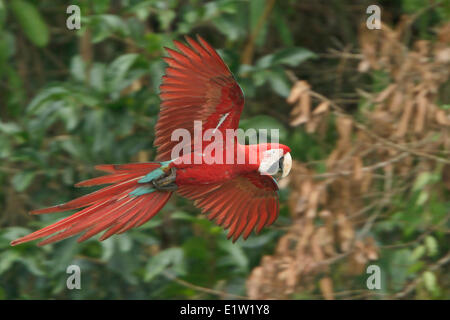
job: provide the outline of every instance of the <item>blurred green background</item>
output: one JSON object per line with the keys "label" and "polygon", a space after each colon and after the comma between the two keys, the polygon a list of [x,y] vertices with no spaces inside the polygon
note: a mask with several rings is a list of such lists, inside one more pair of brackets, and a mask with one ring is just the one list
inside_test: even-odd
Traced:
{"label": "blurred green background", "polygon": [[[355,51],[358,43],[358,25],[367,18],[365,10],[373,1],[323,1],[221,0],[217,1],[181,0],[98,0],[94,1],[30,0],[0,0],[0,299],[210,299],[247,297],[246,280],[264,256],[273,253],[278,241],[292,221],[288,205],[291,189],[287,187],[281,190],[281,214],[274,226],[235,244],[227,240],[224,231],[200,215],[190,202],[175,196],[155,218],[143,226],[102,242],[93,239],[81,244],[76,243],[76,237],[44,247],[37,247],[35,242],[10,248],[9,241],[54,222],[68,214],[56,214],[32,217],[26,213],[30,210],[63,202],[86,193],[95,188],[74,189],[73,183],[99,175],[92,167],[97,164],[151,161],[155,153],[152,143],[159,108],[158,87],[165,68],[163,46],[173,47],[172,40],[199,34],[217,48],[243,88],[246,99],[241,128],[281,128],[281,142],[291,146],[293,157],[300,162],[318,161],[327,157],[337,140],[332,117],[327,135],[322,138],[299,127],[291,128],[289,114],[292,107],[286,101],[294,81],[289,73],[309,82],[318,92],[337,101],[351,114],[358,114],[359,100],[347,95],[358,84],[375,93],[383,88],[379,70],[368,76],[358,76],[354,65],[337,75],[342,60],[327,50],[331,49]],[[434,229],[414,246],[396,249],[380,255],[387,267],[399,262],[406,264],[388,270],[400,283],[386,288],[382,294],[395,294],[428,270],[426,266],[444,257],[449,248],[448,225],[446,221],[447,232]],[[434,40],[433,28],[449,20],[448,7],[431,8],[414,23],[412,39]],[[380,1],[383,8],[383,18],[392,24],[398,22],[402,14],[422,14],[430,1]],[[426,286],[421,295],[413,293],[408,297],[449,298],[449,280],[444,271],[440,275],[435,269],[424,277]],[[449,192],[443,187],[440,174],[423,182],[439,184],[430,198],[441,215],[449,214]],[[341,267],[328,270],[335,282],[335,291],[354,290],[365,288],[365,278],[343,277]],[[66,267],[72,264],[80,265],[82,272],[82,290],[66,289]],[[68,30],[66,7],[75,3],[81,7],[81,30]],[[402,234],[393,225],[371,231],[377,241],[388,245],[393,234]],[[312,285],[288,297],[295,298],[322,298],[317,280],[312,280]],[[406,244],[421,235],[411,232],[394,239]],[[409,204],[411,193],[397,199],[397,209]],[[414,250],[420,250],[417,260],[407,260]],[[392,216],[387,215],[382,222],[388,225]]]}

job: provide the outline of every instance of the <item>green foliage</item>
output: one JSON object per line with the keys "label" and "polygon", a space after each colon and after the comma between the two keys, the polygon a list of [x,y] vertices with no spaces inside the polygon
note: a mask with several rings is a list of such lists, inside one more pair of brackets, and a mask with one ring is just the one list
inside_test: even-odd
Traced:
{"label": "green foliage", "polygon": [[41,15],[36,7],[31,3],[24,0],[12,0],[10,3],[11,9],[22,29],[25,34],[31,42],[40,47],[46,46],[49,40],[49,31],[47,26]]}
{"label": "green foliage", "polygon": [[[58,35],[51,35],[49,30],[65,28],[65,24],[57,25],[51,16],[56,10],[60,21],[66,21],[65,2],[16,0],[10,2],[0,1],[0,25],[6,26],[0,33],[0,78],[8,84],[8,89],[1,92],[3,103],[0,124],[0,153],[1,165],[0,180],[5,187],[0,190],[0,206],[4,215],[16,218],[4,221],[0,233],[0,296],[4,298],[135,298],[140,299],[213,297],[177,284],[171,279],[175,276],[204,287],[222,286],[226,292],[245,295],[245,278],[280,233],[270,229],[247,242],[230,243],[222,229],[198,214],[198,210],[185,200],[177,199],[167,205],[160,214],[144,226],[99,243],[96,239],[79,244],[73,239],[43,247],[30,243],[11,248],[8,242],[68,215],[64,214],[27,218],[25,211],[62,202],[89,192],[92,188],[80,190],[71,187],[78,181],[94,176],[93,165],[104,163],[123,163],[137,161],[139,152],[144,152],[150,161],[153,154],[154,127],[159,109],[158,89],[165,66],[162,60],[164,46],[173,47],[171,41],[185,34],[200,34],[217,47],[243,86],[249,103],[244,113],[255,117],[244,116],[243,127],[282,128],[282,142],[288,139],[289,132],[281,120],[269,115],[260,116],[263,98],[257,95],[274,95],[280,106],[291,88],[284,71],[286,67],[295,67],[315,56],[311,51],[293,44],[273,50],[264,48],[253,65],[241,65],[239,52],[243,50],[248,33],[254,31],[262,14],[260,1],[183,2],[179,1],[124,1],[113,9],[111,1],[82,2],[81,31],[63,31],[70,39],[69,45],[58,45]],[[37,61],[47,80],[43,83],[28,83],[18,65],[10,62],[23,60],[24,48],[18,48],[17,40],[22,31],[31,45],[27,49],[44,58]],[[69,264],[79,264],[82,271],[82,291],[70,291],[65,288],[66,269]],[[265,20],[263,26],[265,31],[259,34],[256,46],[263,48],[272,20]],[[89,47],[77,48],[72,45],[89,38]],[[62,70],[63,76],[47,74],[51,70]],[[20,195],[22,204],[18,207],[12,198]],[[51,57],[33,45],[51,50]],[[95,48],[96,53],[93,60],[85,56]],[[28,227],[17,227],[17,218]],[[246,18],[249,11],[252,17],[250,23]],[[285,37],[292,38],[286,28]],[[153,31],[149,30],[148,23],[153,24]],[[276,21],[284,21],[279,14]],[[138,83],[138,89],[129,89]]]}
{"label": "green foliage", "polygon": [[[96,189],[75,189],[73,183],[99,175],[92,169],[95,164],[151,161],[154,155],[154,128],[159,110],[159,86],[165,65],[162,59],[164,46],[173,47],[172,40],[199,34],[217,48],[245,91],[246,103],[241,123],[241,128],[280,128],[280,142],[291,146],[294,159],[305,162],[325,159],[336,142],[333,116],[329,122],[329,129],[322,138],[288,126],[289,107],[285,100],[292,88],[286,70],[296,70],[306,78],[315,79],[315,69],[308,64],[319,60],[317,55],[303,43],[305,30],[298,30],[297,25],[306,15],[300,10],[287,10],[295,1],[277,1],[269,16],[263,16],[267,0],[236,1],[232,0],[204,1],[159,0],[81,1],[81,31],[70,31],[65,28],[67,1],[0,0],[0,299],[177,299],[218,298],[174,281],[174,276],[195,285],[238,295],[246,295],[245,280],[264,255],[273,253],[279,236],[285,232],[277,228],[269,228],[245,241],[230,242],[222,229],[206,219],[190,202],[174,197],[157,216],[143,226],[101,242],[95,239],[78,244],[74,238],[42,247],[33,242],[10,248],[9,242],[68,215],[64,213],[29,217],[27,211],[63,202]],[[387,292],[397,292],[411,279],[422,278],[425,298],[449,297],[438,281],[440,275],[427,267],[449,250],[447,236],[435,230],[415,243],[417,233],[442,222],[448,212],[449,202],[443,203],[433,187],[442,183],[441,172],[424,172],[413,183],[413,187],[405,193],[392,199],[396,210],[373,228],[373,235],[382,245],[384,240],[406,246],[384,251],[380,262],[390,285]],[[66,268],[72,264],[80,265],[82,272],[82,290],[68,290]],[[275,224],[285,226],[291,222],[287,207],[288,188],[281,193],[281,215]],[[370,75],[374,93],[381,91],[390,80],[380,71]],[[254,56],[249,64],[243,64],[242,56],[251,34],[255,35]],[[418,0],[411,4],[406,0],[401,3],[409,13],[418,11],[424,4]],[[447,13],[439,11],[438,17],[425,23],[424,30]],[[325,172],[325,163],[314,164],[318,173]],[[306,291],[293,297],[310,298],[314,294]],[[332,277],[340,280],[341,272],[337,267]]]}

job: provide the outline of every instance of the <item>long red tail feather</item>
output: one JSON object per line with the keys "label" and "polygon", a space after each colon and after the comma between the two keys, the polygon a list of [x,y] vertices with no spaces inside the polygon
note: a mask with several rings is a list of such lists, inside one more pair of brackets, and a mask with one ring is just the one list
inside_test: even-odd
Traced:
{"label": "long red tail feather", "polygon": [[79,243],[103,231],[107,230],[100,238],[101,242],[112,235],[121,233],[131,228],[140,226],[156,215],[166,203],[171,196],[171,192],[156,192],[135,196],[129,194],[139,186],[138,180],[153,170],[159,167],[160,163],[135,163],[137,164],[105,165],[95,166],[99,170],[104,171],[111,174],[80,182],[75,186],[92,186],[104,184],[113,184],[99,190],[57,206],[32,211],[31,214],[40,214],[65,211],[82,208],[83,209],[53,224],[11,242],[14,245],[42,238],[49,237],[38,244],[43,245],[64,239],[82,232],[85,233],[78,239]]}

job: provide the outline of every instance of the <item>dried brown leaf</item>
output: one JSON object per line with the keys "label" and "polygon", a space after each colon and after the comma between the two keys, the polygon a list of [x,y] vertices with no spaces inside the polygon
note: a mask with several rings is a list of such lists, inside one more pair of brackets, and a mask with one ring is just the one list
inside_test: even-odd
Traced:
{"label": "dried brown leaf", "polygon": [[450,126],[450,118],[443,109],[438,109],[435,114],[436,122],[441,125],[448,126]]}
{"label": "dried brown leaf", "polygon": [[407,131],[408,125],[410,121],[413,109],[414,103],[413,99],[407,99],[405,105],[403,113],[398,127],[394,135],[397,137],[403,137]]}
{"label": "dried brown leaf", "polygon": [[417,133],[421,133],[424,129],[426,113],[428,104],[428,99],[427,101],[426,94],[427,92],[424,90],[418,94],[417,99],[417,110],[416,114],[414,131]]}
{"label": "dried brown leaf", "polygon": [[363,163],[361,157],[357,156],[358,157],[353,157],[353,179],[356,181],[360,181],[363,177]]}

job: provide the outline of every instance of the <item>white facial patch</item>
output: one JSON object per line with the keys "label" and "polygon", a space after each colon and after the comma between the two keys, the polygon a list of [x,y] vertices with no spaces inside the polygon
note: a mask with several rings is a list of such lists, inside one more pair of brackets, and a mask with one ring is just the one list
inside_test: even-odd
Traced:
{"label": "white facial patch", "polygon": [[258,169],[259,173],[273,175],[277,173],[279,169],[279,162],[280,158],[284,155],[284,153],[283,149],[273,149],[263,152],[263,153],[260,165]]}

